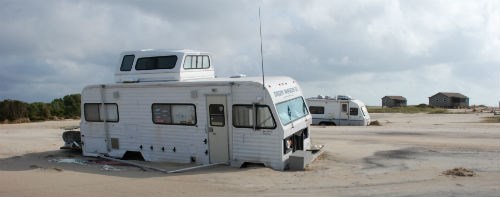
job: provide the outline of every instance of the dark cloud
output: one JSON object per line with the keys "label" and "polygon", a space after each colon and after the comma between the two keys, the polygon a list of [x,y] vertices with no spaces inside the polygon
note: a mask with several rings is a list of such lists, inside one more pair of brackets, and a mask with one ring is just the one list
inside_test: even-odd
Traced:
{"label": "dark cloud", "polygon": [[[471,97],[471,101],[486,104],[495,104],[500,96],[500,82],[497,77],[500,73],[500,59],[497,53],[500,48],[500,31],[497,27],[500,22],[499,2],[483,1],[458,2],[454,1],[386,1],[378,2],[356,1],[252,1],[248,0],[178,1],[50,1],[3,1],[0,10],[0,46],[1,70],[0,99],[10,98],[28,101],[47,101],[67,94],[80,92],[86,84],[113,82],[113,73],[121,51],[149,48],[194,49],[212,52],[217,76],[225,76],[237,74],[260,75],[260,50],[258,8],[262,8],[262,22],[265,70],[267,75],[287,75],[298,80],[307,96],[322,94],[350,94],[374,105],[386,94],[399,94],[409,98],[410,105],[424,102],[427,97],[439,91],[459,91]],[[496,89],[491,96],[483,96],[492,89]]]}

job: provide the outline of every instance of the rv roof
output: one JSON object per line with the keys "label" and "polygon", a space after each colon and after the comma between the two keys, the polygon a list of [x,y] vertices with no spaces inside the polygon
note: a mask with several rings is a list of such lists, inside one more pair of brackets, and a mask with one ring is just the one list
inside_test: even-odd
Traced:
{"label": "rv roof", "polygon": [[[262,77],[242,77],[240,78],[216,78],[198,79],[179,81],[167,81],[169,82],[156,81],[137,83],[124,83],[106,84],[107,87],[132,87],[136,88],[153,87],[197,87],[220,86],[230,85],[237,84],[242,84],[249,85],[257,87],[262,87]],[[265,78],[265,87],[268,91],[274,101],[279,102],[289,98],[294,97],[301,95],[301,91],[298,83],[293,79],[289,77],[281,76],[270,76]],[[102,85],[89,85],[84,88],[98,88],[102,87]]]}
{"label": "rv roof", "polygon": [[141,49],[143,50],[129,51],[125,51],[120,54],[122,55],[133,54],[137,56],[138,57],[146,57],[162,55],[177,55],[181,56],[184,54],[191,54],[195,55],[206,54],[210,54],[207,52],[205,52],[187,49],[176,50],[168,49]]}
{"label": "rv roof", "polygon": [[[184,84],[188,83],[197,84],[203,83],[210,84],[222,83],[239,82],[244,82],[253,83],[262,86],[262,77],[239,77],[235,78],[229,77],[222,77],[220,78],[208,78],[192,79],[180,81],[149,81],[141,83],[140,84],[158,85],[179,84]],[[297,83],[292,78],[284,76],[270,76],[265,78],[266,88],[289,85],[289,83]],[[127,84],[138,84],[140,83],[124,83]],[[115,85],[120,85],[119,83]],[[107,84],[110,85],[112,84]]]}

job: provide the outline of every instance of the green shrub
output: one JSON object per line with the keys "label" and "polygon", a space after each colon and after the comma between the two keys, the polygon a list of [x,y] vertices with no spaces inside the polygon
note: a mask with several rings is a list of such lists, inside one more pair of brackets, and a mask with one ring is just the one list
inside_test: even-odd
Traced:
{"label": "green shrub", "polygon": [[15,121],[15,120],[28,117],[28,104],[20,101],[7,99],[8,100],[1,101],[0,104],[0,121],[3,121],[2,122],[6,120],[11,121]]}
{"label": "green shrub", "polygon": [[64,109],[64,117],[67,118],[75,118],[80,116],[81,108],[80,110],[81,96],[80,94],[70,94],[72,95],[67,95],[63,97]]}
{"label": "green shrub", "polygon": [[40,102],[37,102],[29,104],[28,109],[28,116],[31,121],[40,121],[47,120],[52,118],[50,107],[50,105],[45,103]]}
{"label": "green shrub", "polygon": [[80,107],[81,98],[80,94],[70,94],[72,95],[67,95],[62,98],[55,99],[50,103],[35,102],[30,104],[15,100],[6,100],[0,101],[0,122],[16,123],[34,121],[40,121],[53,119],[58,118],[79,118],[81,110]]}

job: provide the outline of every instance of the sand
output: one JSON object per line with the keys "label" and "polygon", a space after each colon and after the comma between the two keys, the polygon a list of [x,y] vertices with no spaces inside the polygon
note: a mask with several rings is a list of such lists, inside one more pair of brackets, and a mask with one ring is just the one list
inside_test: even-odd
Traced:
{"label": "sand", "polygon": [[[63,144],[60,127],[79,124],[77,120],[5,125],[0,125],[0,196],[174,196],[500,196],[500,123],[480,123],[482,117],[492,116],[491,112],[476,114],[372,114],[372,120],[378,120],[383,126],[355,127],[325,127],[315,126],[310,129],[313,143],[326,145],[326,152],[304,171],[282,172],[259,166],[250,166],[246,168],[237,168],[222,166],[176,174],[165,174],[155,171],[144,171],[135,167],[98,164],[58,163],[53,161],[88,161],[96,158],[83,157],[77,152],[59,149]],[[459,176],[445,175],[445,171],[457,168],[462,168],[473,171],[473,176]],[[167,169],[175,169],[190,165],[143,162],[141,163]]]}

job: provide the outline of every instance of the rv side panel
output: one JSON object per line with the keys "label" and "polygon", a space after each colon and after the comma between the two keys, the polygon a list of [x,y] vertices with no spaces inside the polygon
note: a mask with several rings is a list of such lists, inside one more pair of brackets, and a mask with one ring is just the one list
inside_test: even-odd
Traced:
{"label": "rv side panel", "polygon": [[[104,126],[106,123],[110,139],[115,141],[115,147],[109,151],[84,149],[84,154],[90,155],[101,154],[108,154],[114,157],[122,157],[126,151],[140,151],[145,159],[151,161],[167,161],[185,163],[195,161],[199,163],[208,164],[207,145],[204,140],[207,139],[206,130],[206,124],[207,120],[204,94],[211,92],[214,87],[208,88],[202,88],[190,87],[192,88],[171,87],[165,86],[160,88],[137,85],[124,85],[106,88],[104,91],[104,103],[115,103],[118,105],[119,121],[112,123],[82,121],[82,132],[85,136],[84,140],[95,147],[106,147],[106,136]],[[194,106],[196,111],[195,125],[181,125],[155,124],[153,121],[152,108],[153,104],[182,104]],[[101,103],[101,99],[99,87],[85,89],[83,94],[82,103]],[[227,87],[219,87],[219,91],[223,93]],[[104,145],[97,146],[93,144],[102,143]],[[198,92],[193,96],[193,91]]]}
{"label": "rv side panel", "polygon": [[[259,129],[255,130],[252,128],[238,128],[231,125],[233,128],[232,138],[233,146],[233,158],[236,165],[241,165],[240,161],[244,161],[260,163],[265,160],[264,164],[275,169],[284,169],[283,162],[281,159],[282,155],[282,147],[281,140],[283,139],[280,127],[280,123],[275,111],[272,111],[275,123],[278,126],[274,129]],[[274,105],[271,100],[268,91],[261,88],[263,87],[256,84],[254,85],[234,85],[232,97],[233,101],[233,105],[250,105],[257,103],[260,105],[268,105],[271,110],[274,110]]]}

